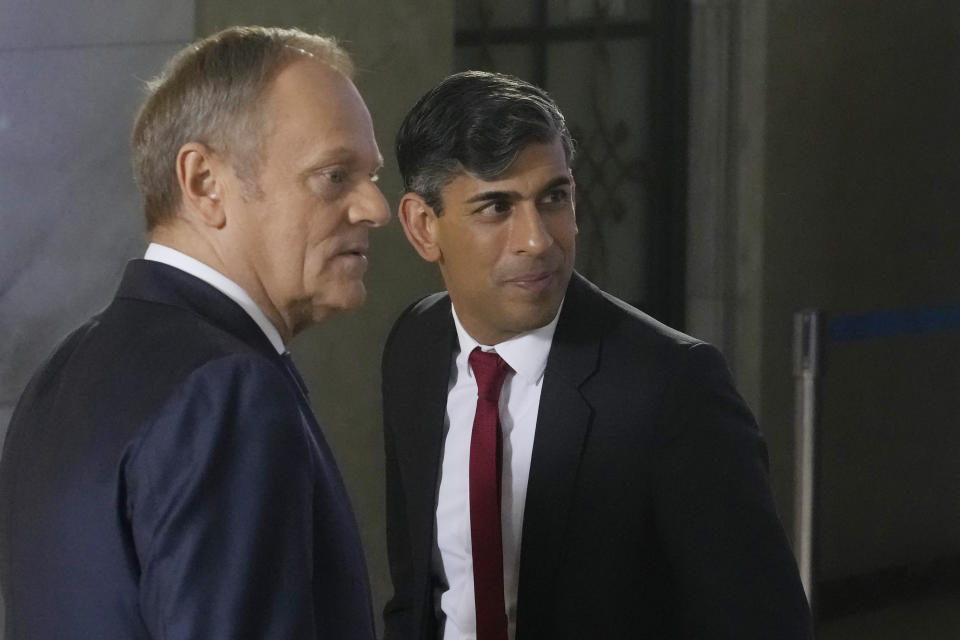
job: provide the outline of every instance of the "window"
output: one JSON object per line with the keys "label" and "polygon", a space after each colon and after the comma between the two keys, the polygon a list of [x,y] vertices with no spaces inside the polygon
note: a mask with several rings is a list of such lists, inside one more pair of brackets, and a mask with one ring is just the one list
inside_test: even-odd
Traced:
{"label": "window", "polygon": [[458,70],[483,69],[513,74],[548,89],[563,110],[578,148],[574,169],[577,186],[577,211],[579,228],[578,269],[603,288],[675,326],[683,325],[686,137],[686,3],[663,0],[457,0],[455,64]]}

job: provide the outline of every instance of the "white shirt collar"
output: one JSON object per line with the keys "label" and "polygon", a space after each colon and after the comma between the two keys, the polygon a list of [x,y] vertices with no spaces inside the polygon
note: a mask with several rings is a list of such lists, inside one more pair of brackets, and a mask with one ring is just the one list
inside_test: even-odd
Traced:
{"label": "white shirt collar", "polygon": [[468,355],[478,346],[485,351],[495,350],[514,371],[529,384],[536,384],[544,373],[563,302],[561,302],[560,308],[551,322],[537,329],[513,337],[505,341],[492,346],[480,344],[464,329],[452,304],[451,308],[460,347],[460,353]]}
{"label": "white shirt collar", "polygon": [[284,354],[286,350],[279,333],[276,328],[244,289],[221,273],[207,265],[179,251],[157,243],[150,243],[143,259],[159,262],[181,270],[202,280],[218,290],[242,307],[260,328],[279,354]]}

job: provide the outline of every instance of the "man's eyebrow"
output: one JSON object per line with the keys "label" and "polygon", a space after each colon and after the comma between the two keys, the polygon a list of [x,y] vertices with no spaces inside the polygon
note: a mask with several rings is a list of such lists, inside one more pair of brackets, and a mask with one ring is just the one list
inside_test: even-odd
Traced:
{"label": "man's eyebrow", "polygon": [[333,162],[340,162],[351,159],[357,154],[353,149],[347,146],[340,146],[332,148],[324,149],[320,150],[312,159],[313,163],[318,165]]}
{"label": "man's eyebrow", "polygon": [[[358,166],[359,159],[356,150],[346,146],[342,146],[325,150],[305,162],[303,168],[300,173],[307,175],[327,166],[339,164],[344,164],[352,166]],[[382,154],[378,153],[376,159],[377,163],[373,172],[376,173],[383,169],[384,165],[384,160]]]}
{"label": "man's eyebrow", "polygon": [[542,192],[546,192],[561,186],[569,186],[573,183],[569,175],[562,175],[564,176],[559,176],[549,182],[543,187]]}
{"label": "man's eyebrow", "polygon": [[522,195],[515,191],[487,191],[476,194],[465,201],[468,203],[473,203],[478,202],[498,200],[498,201],[519,199]]}
{"label": "man's eyebrow", "polygon": [[[519,192],[502,190],[500,191],[489,191],[478,193],[466,200],[466,203],[476,203],[474,202],[513,200],[519,199],[523,196]],[[568,186],[572,183],[569,176],[564,175],[555,178],[549,182],[541,189],[541,193],[554,189],[560,186]]]}

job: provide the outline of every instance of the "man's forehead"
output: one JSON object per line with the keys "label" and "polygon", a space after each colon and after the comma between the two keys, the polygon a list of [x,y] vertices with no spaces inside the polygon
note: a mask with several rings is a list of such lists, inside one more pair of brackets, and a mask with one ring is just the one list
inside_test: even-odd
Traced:
{"label": "man's forehead", "polygon": [[366,105],[351,79],[325,62],[308,58],[302,58],[290,62],[279,71],[266,88],[264,99],[267,109],[279,115],[302,115],[309,118],[324,114],[327,118],[341,116],[345,114],[361,112],[367,116]]}
{"label": "man's forehead", "polygon": [[280,147],[286,153],[299,155],[301,161],[306,163],[357,158],[365,164],[382,162],[371,119],[363,99],[350,79],[322,61],[303,59],[289,64],[274,81],[269,98],[263,110],[264,132],[270,143]]}
{"label": "man's forehead", "polygon": [[310,159],[315,163],[319,164],[337,162],[348,164],[359,161],[376,163],[378,169],[383,167],[384,159],[377,146],[375,139],[368,141],[364,140],[364,144],[340,144],[336,146],[329,146],[323,138],[316,140],[316,151],[312,154]]}

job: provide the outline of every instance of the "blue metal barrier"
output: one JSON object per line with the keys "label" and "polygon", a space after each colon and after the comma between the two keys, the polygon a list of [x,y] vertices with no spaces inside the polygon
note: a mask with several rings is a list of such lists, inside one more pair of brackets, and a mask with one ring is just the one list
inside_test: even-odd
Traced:
{"label": "blue metal barrier", "polygon": [[802,580],[809,600],[813,605],[814,597],[813,555],[815,518],[815,472],[817,464],[817,424],[819,420],[819,381],[822,375],[822,356],[825,348],[832,344],[960,331],[960,304],[837,315],[828,315],[814,308],[794,313],[793,351],[795,388],[794,395],[795,446],[794,547]]}
{"label": "blue metal barrier", "polygon": [[895,310],[834,316],[829,321],[829,341],[834,342],[847,342],[872,339],[881,339],[948,331],[960,331],[960,304],[954,305]]}

